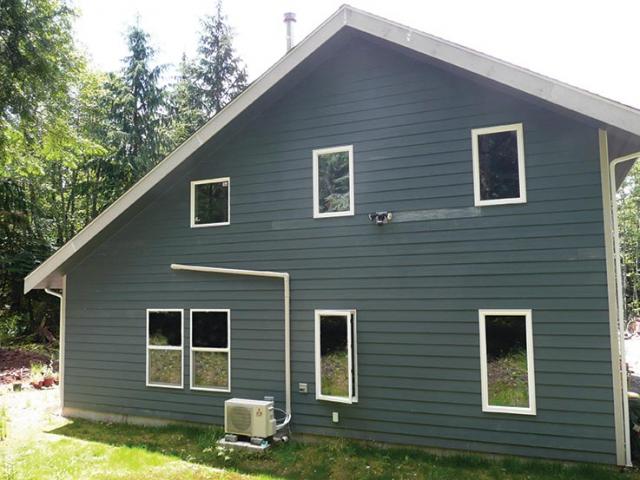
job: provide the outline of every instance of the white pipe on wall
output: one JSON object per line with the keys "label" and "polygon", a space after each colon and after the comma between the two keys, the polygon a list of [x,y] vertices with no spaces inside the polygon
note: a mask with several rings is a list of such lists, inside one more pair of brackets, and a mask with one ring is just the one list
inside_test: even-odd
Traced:
{"label": "white pipe on wall", "polygon": [[215,267],[197,266],[178,264],[171,264],[171,270],[195,271],[200,272],[226,274],[259,277],[279,278],[283,279],[284,287],[285,347],[285,409],[288,414],[291,414],[291,386],[290,349],[290,277],[288,272],[281,272],[237,269]]}
{"label": "white pipe on wall", "polygon": [[59,351],[58,368],[59,388],[60,408],[62,413],[64,410],[64,381],[65,349],[66,327],[66,274],[62,280],[62,294],[48,288],[44,289],[47,294],[57,297],[60,301],[59,326]]}
{"label": "white pipe on wall", "polygon": [[617,192],[615,170],[618,165],[624,162],[635,160],[640,158],[640,152],[637,152],[614,159],[610,163],[610,184],[613,232],[614,240],[614,254],[616,274],[616,282],[618,313],[618,338],[621,360],[621,367],[623,395],[623,414],[625,425],[625,453],[627,466],[632,466],[630,442],[629,408],[628,401],[627,372],[624,339],[624,318],[625,308],[623,288],[621,251],[619,233],[617,200],[616,195]]}

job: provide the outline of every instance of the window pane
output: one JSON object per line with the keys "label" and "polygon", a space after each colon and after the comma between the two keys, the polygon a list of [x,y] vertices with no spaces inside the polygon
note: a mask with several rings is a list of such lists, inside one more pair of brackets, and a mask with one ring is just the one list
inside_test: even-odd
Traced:
{"label": "window pane", "polygon": [[496,406],[529,407],[526,328],[526,316],[485,316],[486,337],[488,393],[489,405]]}
{"label": "window pane", "polygon": [[152,311],[148,313],[148,325],[149,345],[162,346],[182,346],[181,317],[181,312]]}
{"label": "window pane", "polygon": [[164,350],[148,349],[149,362],[148,383],[181,386],[182,361],[182,351],[178,350]]}
{"label": "window pane", "polygon": [[193,386],[203,388],[228,388],[228,353],[224,352],[211,352],[193,351],[193,362],[192,371],[194,376],[193,381]]}
{"label": "window pane", "polygon": [[228,222],[228,198],[229,182],[226,181],[222,182],[202,184],[195,185],[195,213],[194,224],[200,224],[222,223]]}
{"label": "window pane", "polygon": [[480,184],[480,200],[487,200],[511,198],[516,198],[520,196],[517,136],[516,130],[496,133],[479,135],[478,140]]}
{"label": "window pane", "polygon": [[339,316],[322,316],[320,320],[320,350],[321,394],[330,396],[349,397],[349,369],[347,339],[347,330],[348,320],[346,316]]}
{"label": "window pane", "polygon": [[192,343],[193,347],[217,348],[228,348],[228,335],[227,312],[202,312],[192,311]]}
{"label": "window pane", "polygon": [[318,198],[319,203],[318,207],[320,213],[336,212],[350,211],[349,182],[349,151],[324,154],[318,155]]}

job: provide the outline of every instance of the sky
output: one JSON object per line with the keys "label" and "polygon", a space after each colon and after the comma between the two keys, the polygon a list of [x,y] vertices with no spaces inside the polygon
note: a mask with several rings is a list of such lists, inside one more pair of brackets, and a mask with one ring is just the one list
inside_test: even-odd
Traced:
{"label": "sky", "polygon": [[[640,36],[637,29],[637,20],[640,16],[640,2],[635,0],[441,0],[350,0],[350,5],[417,29],[463,45],[640,109]],[[196,51],[200,17],[214,12],[216,0],[72,0],[79,13],[75,28],[76,38],[87,53],[94,68],[107,71],[118,69],[126,52],[124,33],[138,15],[141,26],[151,35],[151,41],[157,50],[158,63],[176,66],[184,52],[191,57]],[[296,12],[297,22],[294,27],[294,42],[300,41],[345,2],[340,0],[223,0],[223,9],[235,33],[234,46],[246,65],[251,80],[255,79],[283,55],[286,47],[283,14],[288,11]]]}

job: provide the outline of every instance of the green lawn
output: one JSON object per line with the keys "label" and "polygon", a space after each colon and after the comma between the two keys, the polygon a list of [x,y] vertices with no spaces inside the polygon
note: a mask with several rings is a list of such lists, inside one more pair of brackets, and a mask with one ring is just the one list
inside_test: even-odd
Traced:
{"label": "green lawn", "polygon": [[383,448],[379,445],[338,439],[309,444],[292,443],[277,447],[262,455],[252,455],[235,451],[219,451],[214,444],[221,432],[217,429],[173,426],[149,428],[116,424],[104,424],[78,420],[70,422],[52,414],[54,392],[24,392],[5,396],[12,417],[8,440],[0,443],[0,480],[49,479],[223,479],[227,480],[248,479],[351,479],[516,480],[623,480],[640,480],[639,474],[602,466],[556,463],[506,458],[497,459],[465,454],[439,456],[412,448]]}

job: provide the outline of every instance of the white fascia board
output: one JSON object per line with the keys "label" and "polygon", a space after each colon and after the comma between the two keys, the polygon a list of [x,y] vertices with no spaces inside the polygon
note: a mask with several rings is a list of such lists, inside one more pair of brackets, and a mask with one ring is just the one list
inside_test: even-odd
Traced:
{"label": "white fascia board", "polygon": [[211,138],[345,26],[364,32],[476,74],[628,132],[640,136],[640,111],[619,103],[513,65],[490,56],[351,7],[344,5],[290,51],[202,127],[68,242],[25,278],[24,285],[25,294],[34,288],[55,287],[58,280],[48,278],[67,260],[192,154],[205,142]]}

